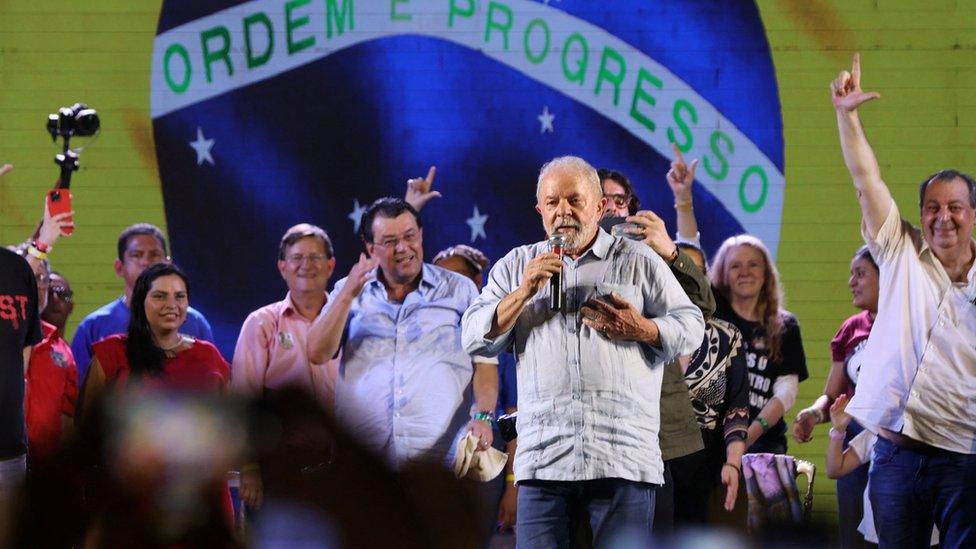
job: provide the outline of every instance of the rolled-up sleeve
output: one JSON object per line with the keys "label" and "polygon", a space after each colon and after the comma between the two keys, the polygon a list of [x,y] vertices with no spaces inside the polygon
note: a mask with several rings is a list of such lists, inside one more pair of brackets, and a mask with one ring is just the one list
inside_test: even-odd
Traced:
{"label": "rolled-up sleeve", "polygon": [[258,396],[262,394],[264,389],[264,380],[269,364],[269,351],[271,339],[274,335],[273,320],[263,308],[251,313],[246,319],[242,326],[234,353],[231,371],[231,389],[237,393],[250,396]]}
{"label": "rolled-up sleeve", "polygon": [[660,348],[647,346],[656,361],[668,362],[679,356],[692,353],[700,346],[704,336],[704,320],[700,309],[692,303],[664,262],[659,257],[654,256],[650,258],[650,280],[654,282],[646,287],[650,293],[645,301],[649,306],[644,315],[653,319],[658,327],[660,338]]}
{"label": "rolled-up sleeve", "polygon": [[514,250],[495,264],[481,293],[465,312],[462,318],[462,345],[469,354],[482,356],[495,357],[506,349],[511,341],[512,329],[494,338],[485,337],[492,328],[498,304],[517,287],[517,281],[512,274],[515,270],[512,265],[515,261]]}

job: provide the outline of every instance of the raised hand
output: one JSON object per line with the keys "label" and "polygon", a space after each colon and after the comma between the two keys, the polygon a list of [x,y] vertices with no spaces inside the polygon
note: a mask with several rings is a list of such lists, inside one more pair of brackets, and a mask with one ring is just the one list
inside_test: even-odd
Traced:
{"label": "raised hand", "polygon": [[666,178],[674,196],[677,201],[690,201],[692,185],[694,181],[694,177],[699,161],[698,159],[693,159],[690,165],[686,164],[685,160],[677,144],[672,142],[671,144],[675,157],[667,174]]}
{"label": "raised hand", "polygon": [[836,79],[830,84],[832,101],[836,110],[840,111],[853,112],[862,104],[868,101],[879,98],[880,94],[876,92],[864,92],[861,86],[861,74],[859,54],[855,53],[853,57],[851,71],[841,71]]}
{"label": "raised hand", "polygon": [[431,191],[434,178],[436,174],[436,166],[431,166],[426,177],[411,178],[407,182],[407,190],[404,199],[419,212],[431,199],[442,197],[441,193],[437,191]]}
{"label": "raised hand", "polygon": [[557,273],[561,271],[563,264],[557,253],[548,252],[539,255],[529,261],[524,270],[521,286],[529,297],[533,296]]}
{"label": "raised hand", "polygon": [[54,246],[58,239],[63,233],[64,229],[69,227],[74,228],[74,223],[71,218],[75,211],[64,212],[51,216],[45,202],[43,209],[43,220],[37,236],[38,241],[49,246]]}
{"label": "raised hand", "polygon": [[841,394],[835,399],[830,408],[830,415],[833,428],[844,432],[851,420],[851,416],[846,413],[846,407],[848,403],[848,398],[845,394]]}
{"label": "raised hand", "polygon": [[2,164],[4,165],[0,165],[0,177],[13,170],[13,165],[9,164]]}
{"label": "raised hand", "polygon": [[366,283],[375,277],[375,269],[377,265],[377,260],[367,256],[361,252],[358,262],[353,266],[348,275],[344,288],[351,293],[352,297],[357,297],[361,292]]}

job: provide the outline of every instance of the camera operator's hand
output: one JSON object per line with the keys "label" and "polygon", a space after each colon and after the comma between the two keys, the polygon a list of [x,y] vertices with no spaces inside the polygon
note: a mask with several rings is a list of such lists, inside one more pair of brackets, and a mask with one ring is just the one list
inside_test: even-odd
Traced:
{"label": "camera operator's hand", "polygon": [[39,230],[37,240],[41,243],[52,248],[62,234],[62,230],[66,228],[74,228],[74,223],[71,218],[75,211],[64,212],[51,216],[46,203],[43,207],[43,218],[41,226]]}
{"label": "camera operator's hand", "polygon": [[13,170],[13,165],[9,164],[2,164],[4,165],[0,165],[0,177]]}
{"label": "camera operator's hand", "polygon": [[412,206],[419,212],[431,199],[442,197],[441,193],[437,191],[431,191],[434,178],[436,174],[436,166],[431,166],[426,177],[411,178],[407,182],[407,189],[404,200]]}

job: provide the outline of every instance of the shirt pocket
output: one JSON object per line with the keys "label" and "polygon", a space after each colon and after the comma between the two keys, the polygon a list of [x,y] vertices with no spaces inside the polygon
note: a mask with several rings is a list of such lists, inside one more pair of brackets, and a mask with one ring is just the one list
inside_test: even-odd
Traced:
{"label": "shirt pocket", "polygon": [[397,328],[406,339],[407,343],[420,353],[438,355],[451,356],[461,350],[460,327],[461,315],[456,309],[442,307],[426,307],[417,310],[402,320]]}
{"label": "shirt pocket", "polygon": [[[640,343],[635,341],[613,341],[606,345],[606,352],[609,356],[609,364],[602,365],[608,375],[606,379],[610,385],[606,389],[629,391],[634,390],[634,385],[637,381],[633,369],[636,364],[642,364],[646,361]],[[640,313],[642,309],[637,288],[631,285],[600,282],[595,285],[591,298],[599,298],[606,302],[609,294],[616,294],[633,306]],[[601,338],[605,336],[591,332],[590,337]],[[584,326],[583,330],[590,330]]]}

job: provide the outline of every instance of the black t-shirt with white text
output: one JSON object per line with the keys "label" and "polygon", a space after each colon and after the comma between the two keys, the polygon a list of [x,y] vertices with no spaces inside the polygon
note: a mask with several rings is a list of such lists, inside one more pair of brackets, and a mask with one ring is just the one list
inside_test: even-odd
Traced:
{"label": "black t-shirt with white text", "polygon": [[[743,335],[744,353],[748,369],[750,419],[755,419],[773,395],[774,385],[778,377],[795,373],[801,382],[808,378],[808,374],[798,321],[791,313],[783,311],[783,333],[780,341],[781,357],[778,361],[769,361],[765,329],[760,323],[744,319],[737,314],[726,300],[718,298],[716,291],[718,306],[714,317],[733,323]],[[756,441],[767,444],[779,444],[785,448],[787,427],[784,419],[780,419],[777,423],[770,425],[770,429]]]}
{"label": "black t-shirt with white text", "polygon": [[0,246],[0,460],[13,458],[26,453],[26,435],[24,413],[24,374],[23,349],[39,342],[42,338],[38,309],[36,280],[30,267],[24,258]]}

